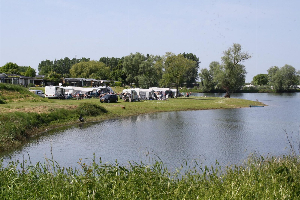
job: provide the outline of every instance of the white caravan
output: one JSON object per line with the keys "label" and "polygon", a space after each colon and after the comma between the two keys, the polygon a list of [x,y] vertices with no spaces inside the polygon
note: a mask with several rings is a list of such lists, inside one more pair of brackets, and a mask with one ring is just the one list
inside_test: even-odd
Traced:
{"label": "white caravan", "polygon": [[124,89],[122,93],[122,98],[124,101],[128,101],[130,102],[134,101],[138,101],[140,100],[137,92],[135,89]]}
{"label": "white caravan", "polygon": [[148,88],[154,91],[155,92],[162,92],[165,98],[176,97],[177,95],[176,89],[165,88],[151,87],[152,88]]}

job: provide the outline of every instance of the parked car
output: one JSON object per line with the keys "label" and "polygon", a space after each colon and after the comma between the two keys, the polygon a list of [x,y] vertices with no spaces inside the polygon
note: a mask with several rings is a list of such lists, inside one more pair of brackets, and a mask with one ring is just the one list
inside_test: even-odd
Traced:
{"label": "parked car", "polygon": [[100,101],[101,103],[106,102],[106,103],[117,102],[118,100],[118,96],[114,94],[108,94],[104,95],[104,96],[100,98]]}
{"label": "parked car", "polygon": [[45,96],[43,91],[41,90],[28,90],[31,92],[39,96],[44,98]]}

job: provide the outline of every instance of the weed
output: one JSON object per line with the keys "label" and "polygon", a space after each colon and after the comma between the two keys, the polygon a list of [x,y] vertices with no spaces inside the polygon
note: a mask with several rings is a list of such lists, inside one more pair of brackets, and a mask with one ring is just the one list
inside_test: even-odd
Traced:
{"label": "weed", "polygon": [[60,167],[58,163],[50,159],[46,159],[44,164],[40,163],[27,165],[26,162],[11,162],[5,168],[0,161],[0,169],[1,197],[5,199],[47,199],[51,198],[68,199],[74,198],[77,199],[296,199],[300,198],[300,166],[299,157],[289,156],[265,158],[252,156],[241,166],[234,166],[223,169],[220,167],[195,166],[185,171],[170,172],[160,161],[156,161],[151,165],[132,163],[130,161],[128,166],[120,166],[117,161],[113,164],[102,163],[101,158],[97,163],[93,158],[93,162],[90,166],[80,160],[78,163],[81,169],[66,168]]}

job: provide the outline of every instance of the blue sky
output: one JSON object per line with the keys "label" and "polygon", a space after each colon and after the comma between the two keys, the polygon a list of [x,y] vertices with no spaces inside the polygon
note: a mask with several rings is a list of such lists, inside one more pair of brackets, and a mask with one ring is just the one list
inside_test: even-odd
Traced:
{"label": "blue sky", "polygon": [[220,61],[224,51],[236,43],[241,44],[243,51],[247,52],[253,57],[244,62],[247,71],[246,82],[252,81],[253,76],[262,73],[266,73],[271,66],[277,66],[281,67],[288,63],[300,71],[300,1],[296,0],[199,0],[123,0],[84,0],[0,0],[0,67],[9,62],[16,63],[21,66],[30,66],[36,69],[41,61],[47,59],[52,60],[64,58],[85,57],[96,61],[101,57],[120,57],[139,52],[143,54],[163,55],[167,52],[178,54],[183,52],[195,54],[201,61],[200,68],[207,68],[212,61]]}

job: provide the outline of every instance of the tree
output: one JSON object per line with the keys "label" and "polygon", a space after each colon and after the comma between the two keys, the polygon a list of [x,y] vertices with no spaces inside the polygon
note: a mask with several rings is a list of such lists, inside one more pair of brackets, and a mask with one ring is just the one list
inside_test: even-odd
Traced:
{"label": "tree", "polygon": [[61,77],[62,76],[54,71],[50,71],[46,77],[46,80],[51,82],[54,83],[58,83],[60,81]]}
{"label": "tree", "polygon": [[268,83],[268,74],[259,74],[255,76],[254,75],[252,83],[255,85],[267,85]]}
{"label": "tree", "polygon": [[220,63],[216,61],[210,62],[209,69],[203,68],[199,74],[201,82],[203,92],[210,92],[216,89],[217,85],[217,84],[214,80],[215,73],[220,67]]}
{"label": "tree", "polygon": [[29,66],[24,75],[28,77],[35,77],[36,76],[36,72],[35,69],[34,69]]}
{"label": "tree", "polygon": [[19,70],[19,66],[15,63],[10,62],[8,63],[7,63],[3,66],[0,68],[0,72],[10,74],[20,74]]}
{"label": "tree", "polygon": [[226,92],[225,98],[226,97],[230,97],[230,93],[240,89],[244,84],[245,82],[245,77],[246,73],[245,66],[240,63],[250,58],[252,57],[247,53],[241,51],[242,49],[240,44],[233,44],[233,46],[228,49],[229,50],[224,51],[224,56],[220,59],[222,59],[222,64],[215,68],[213,72],[214,76],[214,80],[217,84],[217,86],[223,88]]}
{"label": "tree", "polygon": [[49,75],[47,74],[54,71],[58,74],[59,74],[64,77],[69,77],[70,75],[70,70],[73,65],[77,63],[90,61],[90,59],[88,58],[84,58],[78,59],[74,58],[71,60],[67,57],[63,58],[65,59],[54,60],[54,61],[49,60],[41,61],[41,63],[39,63],[38,70],[40,75]]}
{"label": "tree", "polygon": [[124,58],[123,56],[120,60],[119,58],[118,65],[113,68],[110,72],[110,79],[113,80],[119,81],[123,83],[124,85],[126,81],[126,76],[124,71],[123,70],[123,62]]}
{"label": "tree", "polygon": [[195,66],[194,68],[190,68],[188,72],[187,73],[185,80],[187,87],[193,87],[196,82],[198,78],[198,73],[199,65],[200,61],[199,63],[199,58],[195,55],[191,53],[185,53],[185,51],[182,55],[186,58],[190,60],[195,61]]}
{"label": "tree", "polygon": [[156,86],[158,85],[162,75],[161,72],[162,69],[159,65],[155,65],[155,64],[160,58],[159,56],[147,55],[146,60],[142,61],[140,65],[139,64],[138,80],[139,86],[142,88],[147,88],[151,87]]}
{"label": "tree", "polygon": [[280,68],[276,66],[274,66],[268,69],[268,76],[269,84],[274,87],[272,88],[277,92],[282,92],[290,90],[291,88],[295,88],[298,83],[298,78],[296,73],[296,69],[290,65],[287,65],[286,63],[286,65]]}
{"label": "tree", "polygon": [[178,87],[184,82],[184,78],[186,78],[189,71],[190,69],[195,67],[196,63],[197,62],[187,59],[181,54],[176,55],[172,53],[166,53],[165,58],[163,61],[163,73],[162,77],[161,82],[160,82],[162,86],[168,86],[170,87],[174,83],[178,94]]}
{"label": "tree", "polygon": [[19,66],[19,74],[25,76],[25,73],[29,67],[30,66]]}
{"label": "tree", "polygon": [[50,73],[53,69],[53,61],[47,60],[43,61],[40,62],[42,63],[39,63],[38,67],[39,75],[48,75],[48,73]]}
{"label": "tree", "polygon": [[300,84],[300,71],[299,69],[297,73],[298,83],[296,84]]}
{"label": "tree", "polygon": [[146,58],[143,54],[137,52],[136,54],[132,54],[132,53],[129,55],[124,57],[123,68],[124,71],[126,75],[126,81],[129,82],[130,86],[133,82],[134,83],[138,86],[139,70],[140,64],[147,59]]}
{"label": "tree", "polygon": [[110,72],[109,67],[105,67],[107,66],[102,62],[94,61],[89,61],[87,62],[81,62],[76,64],[71,67],[70,72],[71,77],[78,78],[89,78],[100,79],[104,80],[109,79]]}
{"label": "tree", "polygon": [[112,58],[105,57],[101,57],[99,60],[99,61],[104,63],[106,66],[110,67],[111,71],[112,70],[116,67],[118,66],[120,58],[116,58],[112,57]]}

